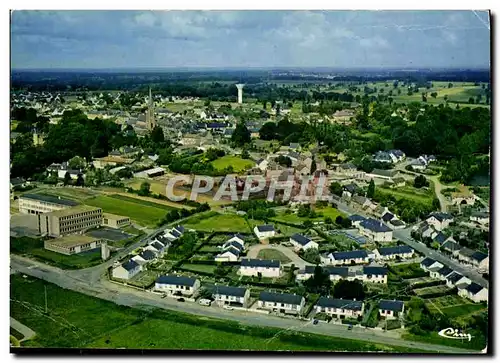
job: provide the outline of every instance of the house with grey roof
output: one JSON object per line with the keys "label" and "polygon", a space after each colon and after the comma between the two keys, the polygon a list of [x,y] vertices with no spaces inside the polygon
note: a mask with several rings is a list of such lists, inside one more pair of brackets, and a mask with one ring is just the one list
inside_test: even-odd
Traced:
{"label": "house with grey roof", "polygon": [[433,226],[437,231],[441,231],[447,228],[452,221],[453,223],[453,216],[447,213],[440,212],[436,212],[431,214],[430,214],[426,221],[428,224]]}
{"label": "house with grey roof", "polygon": [[174,296],[191,296],[198,290],[200,286],[200,282],[198,279],[185,276],[169,275],[162,275],[155,281],[155,285],[154,290],[163,292],[169,295]]}
{"label": "house with grey roof", "polygon": [[290,243],[294,245],[296,251],[312,249],[318,249],[319,245],[308,237],[298,233],[294,233],[290,238]]}
{"label": "house with grey roof", "polygon": [[117,278],[125,280],[127,280],[131,279],[139,273],[142,269],[140,265],[134,261],[130,259],[130,260],[126,261],[112,269],[112,276],[113,278]]}
{"label": "house with grey roof", "polygon": [[228,305],[229,306],[236,306],[247,307],[249,302],[250,294],[250,289],[238,287],[229,286],[215,285],[212,289],[213,296],[216,303],[220,306]]}
{"label": "house with grey roof", "polygon": [[368,218],[361,222],[358,227],[361,234],[377,242],[388,242],[392,241],[393,233],[391,229],[386,225],[379,221],[372,218]]}
{"label": "house with grey roof", "polygon": [[274,225],[269,224],[267,225],[263,225],[255,226],[254,228],[254,232],[259,239],[264,239],[272,237],[274,237],[277,233],[274,227]]}
{"label": "house with grey roof", "polygon": [[352,265],[369,263],[369,257],[367,251],[363,250],[357,250],[355,251],[351,251],[335,252],[327,254],[320,255],[320,260],[322,264],[327,265]]}
{"label": "house with grey roof", "polygon": [[407,245],[401,245],[403,246],[385,247],[381,247],[374,250],[375,259],[385,261],[393,260],[398,258],[401,259],[408,259],[414,257],[414,249]]}
{"label": "house with grey roof", "polygon": [[264,291],[260,293],[257,304],[258,308],[280,313],[297,315],[301,313],[305,305],[305,298],[302,296],[286,293],[276,293]]}
{"label": "house with grey roof", "polygon": [[479,284],[473,282],[469,284],[469,285],[462,289],[459,289],[458,294],[460,296],[465,297],[475,302],[480,302],[484,301],[488,302],[488,289],[479,285]]}
{"label": "house with grey roof", "polygon": [[239,270],[239,274],[243,276],[257,276],[260,274],[264,277],[268,277],[272,278],[275,277],[279,277],[281,273],[281,265],[280,261],[276,260],[250,259],[241,259],[241,262]]}
{"label": "house with grey roof", "polygon": [[485,212],[475,212],[471,214],[470,219],[473,223],[474,222],[478,223],[482,225],[486,225],[490,223],[489,222],[490,218],[489,213]]}
{"label": "house with grey roof", "polygon": [[459,251],[458,255],[458,259],[461,263],[471,265],[481,270],[485,270],[485,271],[489,269],[489,257],[487,254],[477,251],[472,250],[466,247],[464,247]]}
{"label": "house with grey roof", "polygon": [[386,319],[395,319],[400,318],[404,311],[404,302],[399,300],[384,300],[384,299],[379,301],[379,310],[380,316]]}
{"label": "house with grey roof", "polygon": [[364,266],[362,272],[363,270],[363,281],[365,282],[378,283],[382,283],[386,284],[387,282],[387,278],[388,272],[387,268],[382,267],[366,266]]}
{"label": "house with grey roof", "polygon": [[342,319],[351,318],[356,319],[361,316],[363,316],[364,309],[364,305],[363,301],[359,301],[346,299],[339,299],[328,297],[321,296],[315,306],[316,313],[325,313],[328,315],[338,319]]}
{"label": "house with grey roof", "polygon": [[439,269],[435,271],[430,270],[430,276],[441,280],[445,280],[447,276],[451,274],[453,271],[452,269],[447,266],[444,266]]}
{"label": "house with grey roof", "polygon": [[452,273],[447,276],[446,276],[445,280],[448,287],[453,288],[453,287],[463,283],[470,284],[471,280],[466,277],[455,271],[452,272]]}

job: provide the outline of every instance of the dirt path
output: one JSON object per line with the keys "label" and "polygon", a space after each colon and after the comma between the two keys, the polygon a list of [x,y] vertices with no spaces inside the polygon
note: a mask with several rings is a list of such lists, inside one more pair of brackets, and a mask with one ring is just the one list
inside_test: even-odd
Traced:
{"label": "dirt path", "polygon": [[19,341],[21,342],[33,338],[36,334],[33,330],[18,321],[11,317],[10,318],[10,327],[11,327],[20,333],[25,337]]}

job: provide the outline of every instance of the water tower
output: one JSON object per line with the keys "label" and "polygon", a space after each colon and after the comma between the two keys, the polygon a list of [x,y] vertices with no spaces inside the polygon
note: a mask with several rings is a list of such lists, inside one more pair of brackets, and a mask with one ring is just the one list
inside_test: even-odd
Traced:
{"label": "water tower", "polygon": [[244,84],[236,84],[236,86],[238,90],[238,104],[242,104],[243,100],[243,87],[246,85]]}

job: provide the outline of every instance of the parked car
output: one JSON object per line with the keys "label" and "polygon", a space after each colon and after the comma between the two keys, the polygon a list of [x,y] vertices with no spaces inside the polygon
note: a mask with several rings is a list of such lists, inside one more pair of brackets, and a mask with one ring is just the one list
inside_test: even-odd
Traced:
{"label": "parked car", "polygon": [[165,298],[167,295],[166,294],[162,294],[161,297],[161,298]]}
{"label": "parked car", "polygon": [[200,299],[199,302],[199,304],[205,306],[209,306],[211,305],[212,301],[208,299]]}
{"label": "parked car", "polygon": [[224,305],[223,308],[227,310],[234,310],[233,307],[226,305]]}
{"label": "parked car", "polygon": [[353,330],[353,325],[351,324],[349,325],[348,326],[348,330]]}
{"label": "parked car", "polygon": [[316,319],[313,320],[313,325],[317,325],[318,324],[318,320]]}
{"label": "parked car", "polygon": [[177,301],[180,302],[185,302],[185,299],[183,298],[178,298]]}

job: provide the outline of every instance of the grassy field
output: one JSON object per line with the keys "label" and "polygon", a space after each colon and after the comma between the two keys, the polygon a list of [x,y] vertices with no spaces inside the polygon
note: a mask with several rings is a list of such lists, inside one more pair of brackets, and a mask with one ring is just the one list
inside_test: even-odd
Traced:
{"label": "grassy field", "polygon": [[183,264],[182,263],[181,268],[186,271],[198,272],[207,273],[213,273],[216,267],[215,265],[192,264]]}
{"label": "grassy field", "polygon": [[480,304],[473,303],[457,295],[453,295],[449,296],[445,296],[436,298],[427,299],[425,303],[427,308],[434,313],[438,313],[446,315],[451,318],[470,314],[486,308],[484,305]]}
{"label": "grassy field", "polygon": [[215,160],[211,162],[211,163],[215,169],[220,170],[224,169],[230,166],[232,167],[234,172],[240,172],[247,169],[252,167],[255,163],[253,161],[234,156],[227,155]]}
{"label": "grassy field", "polygon": [[292,261],[285,255],[281,252],[277,250],[273,249],[263,249],[258,252],[257,258],[262,259],[274,260],[278,260],[282,263],[288,263]]}
{"label": "grassy field", "polygon": [[39,194],[53,196],[76,201],[79,202],[83,202],[87,199],[98,195],[100,194],[96,192],[85,188],[57,187],[53,187],[42,185],[31,191],[26,193],[34,194]]}
{"label": "grassy field", "polygon": [[[164,310],[157,310],[149,312],[118,305],[58,287],[33,278],[24,279],[18,275],[11,275],[11,297],[10,304],[11,316],[38,333],[35,338],[22,344],[23,346],[46,347],[65,347],[169,349],[258,350],[352,351],[419,352],[413,349],[396,347],[355,340],[329,337],[306,333],[284,332],[277,329],[243,325],[233,322]],[[47,288],[48,302],[48,314],[44,313],[44,287],[45,283]]]}
{"label": "grassy field", "polygon": [[79,269],[94,266],[102,262],[100,249],[95,251],[90,251],[80,254],[68,256],[44,249],[44,245],[43,240],[29,237],[18,237],[20,238],[10,237],[10,251],[13,253],[30,256],[63,269]]}
{"label": "grassy field", "polygon": [[414,188],[409,187],[405,187],[396,189],[392,189],[379,187],[376,191],[385,194],[391,194],[398,199],[402,198],[404,199],[408,199],[425,204],[431,204],[433,197],[432,191],[425,191]]}
{"label": "grassy field", "polygon": [[422,295],[438,293],[443,293],[451,289],[449,288],[445,285],[438,285],[436,286],[431,286],[413,290],[417,296],[422,296]]}
{"label": "grassy field", "polygon": [[155,226],[158,221],[165,216],[166,213],[173,208],[157,204],[158,207],[143,204],[145,201],[137,199],[126,200],[122,199],[123,196],[101,196],[84,201],[88,205],[102,208],[104,212],[130,217],[133,220],[142,225],[149,226]]}
{"label": "grassy field", "polygon": [[407,279],[421,277],[429,275],[426,272],[420,268],[420,264],[418,263],[408,263],[410,264],[405,264],[395,265],[391,266],[392,270],[394,270],[396,274],[404,279]]}
{"label": "grassy field", "polygon": [[249,233],[250,231],[248,225],[243,217],[232,214],[219,214],[212,212],[209,214],[205,214],[193,217],[186,220],[183,224],[185,227],[195,229],[201,231],[221,231]]}
{"label": "grassy field", "polygon": [[277,216],[273,218],[277,221],[281,221],[290,223],[294,223],[301,224],[306,220],[317,221],[322,221],[324,218],[329,217],[334,221],[339,216],[346,217],[343,213],[332,207],[326,207],[322,208],[315,208],[315,212],[321,215],[315,218],[301,217],[294,213],[286,214],[285,212],[281,212],[277,213]]}

